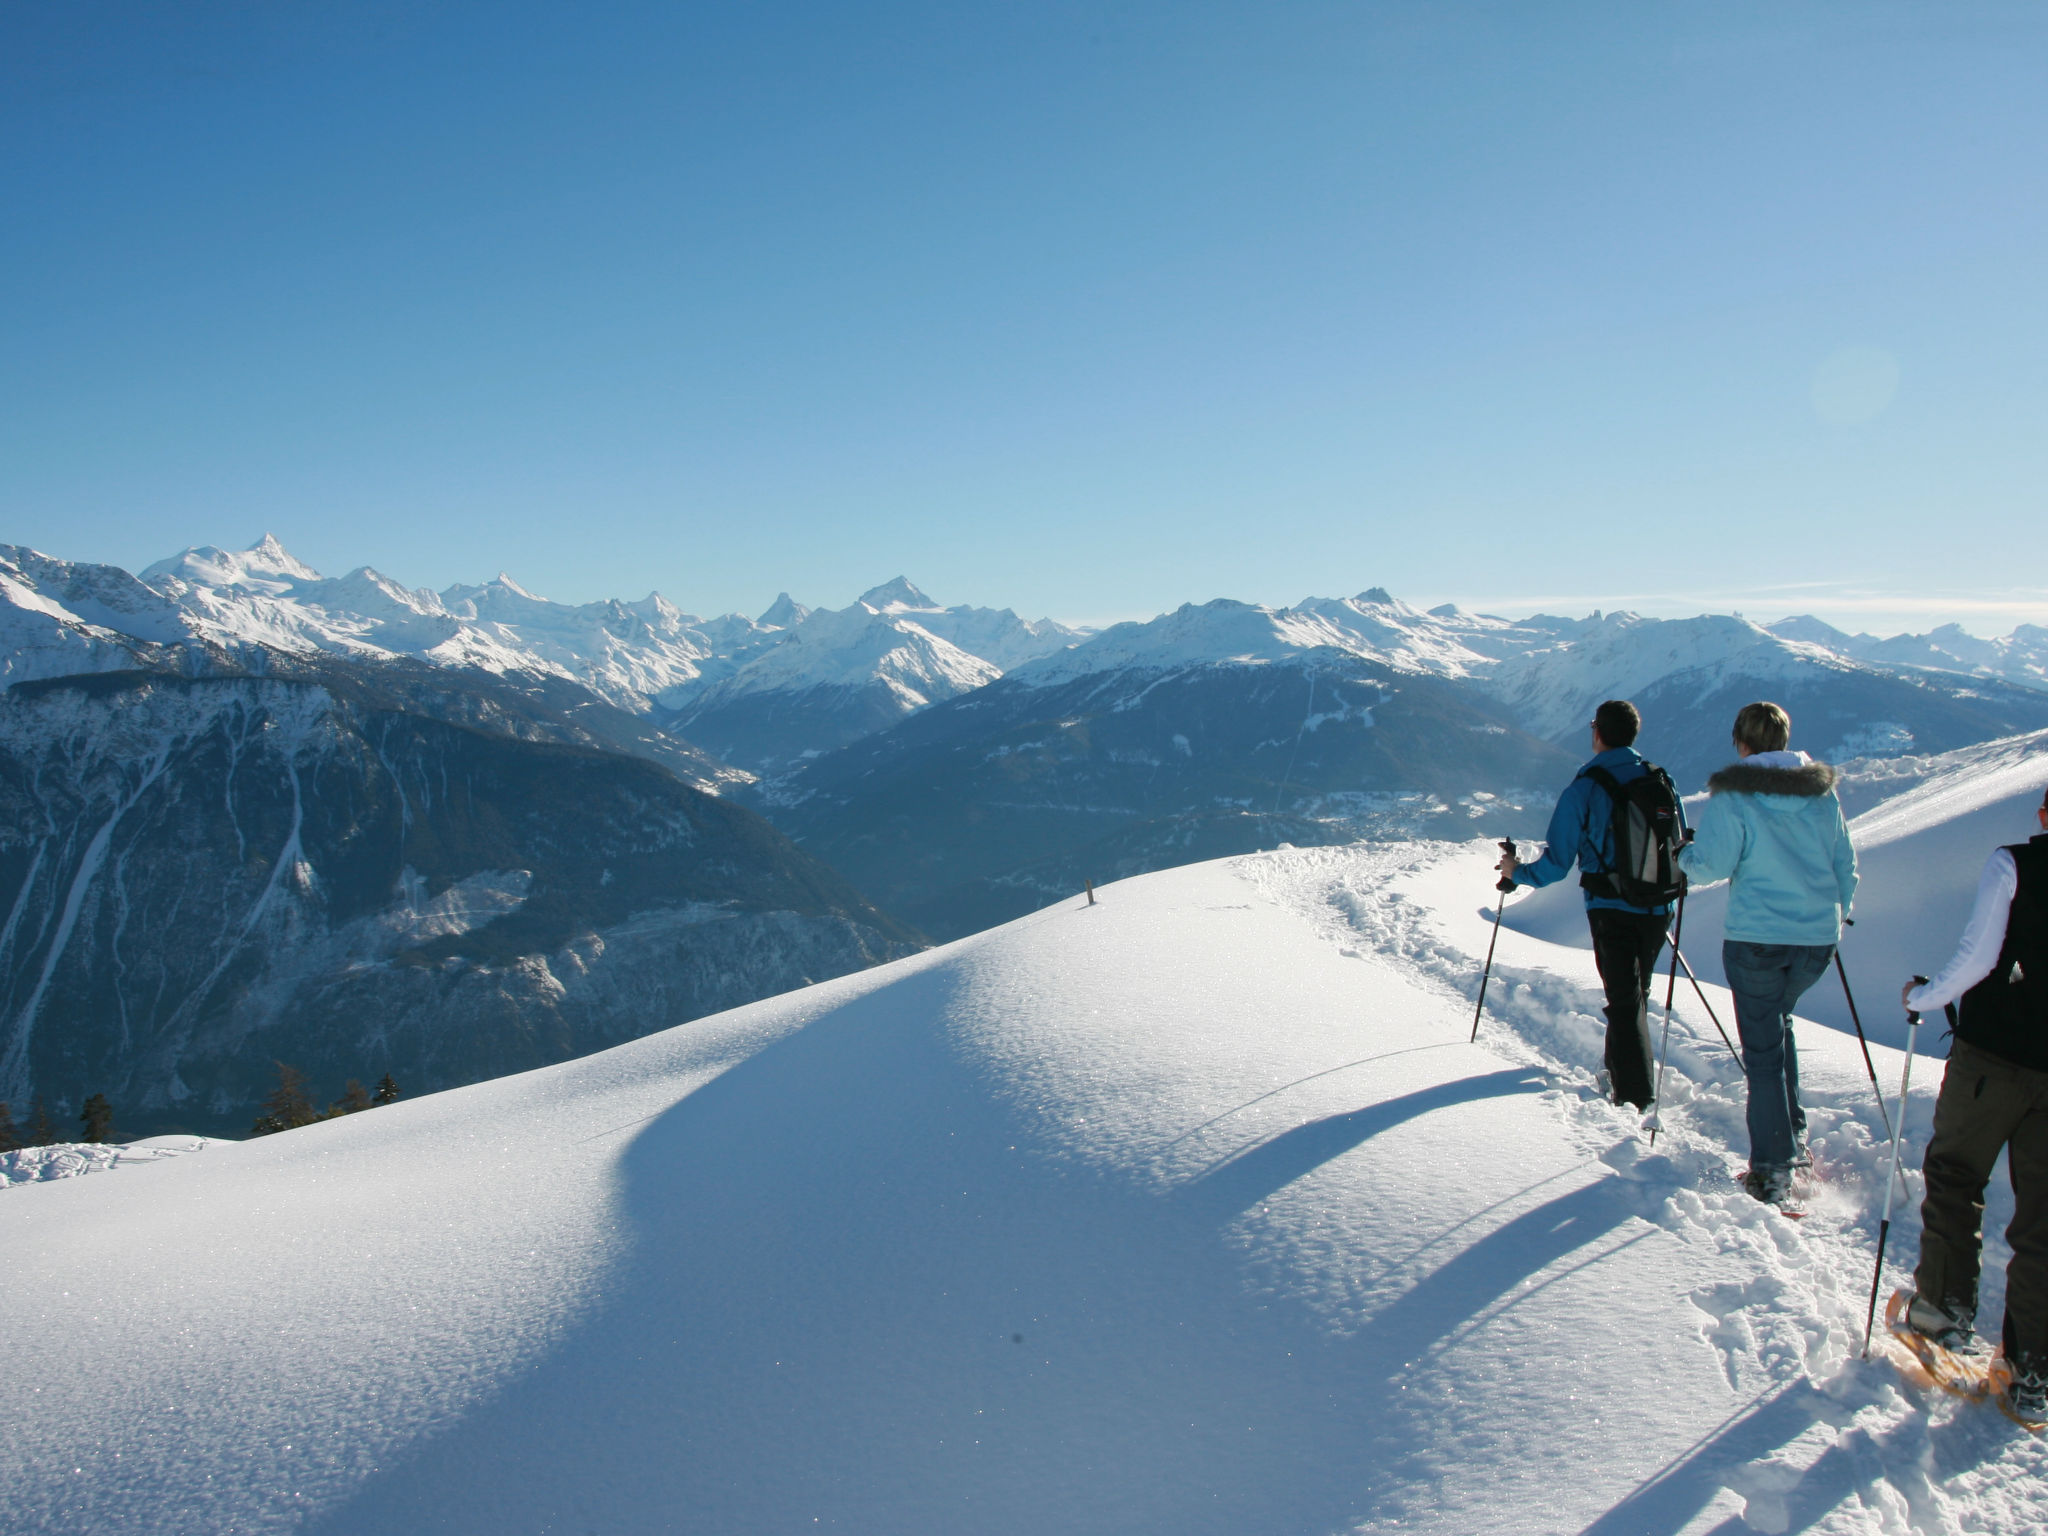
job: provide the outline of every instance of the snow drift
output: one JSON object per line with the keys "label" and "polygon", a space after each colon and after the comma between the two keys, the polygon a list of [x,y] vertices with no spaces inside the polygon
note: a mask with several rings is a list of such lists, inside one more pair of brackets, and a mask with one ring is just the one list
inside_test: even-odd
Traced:
{"label": "snow drift", "polygon": [[[1598,1001],[1587,956],[1506,931],[1479,1044],[1466,1043],[1488,915],[1490,846],[1433,843],[1283,852],[1147,875],[946,947],[545,1069],[194,1156],[0,1192],[0,1284],[12,1301],[0,1354],[15,1406],[0,1463],[0,1505],[20,1532],[905,1532],[1782,1531],[2026,1531],[2048,1520],[2048,1449],[1989,1410],[1913,1389],[1888,1363],[1856,1359],[1882,1173],[1876,1108],[1851,1039],[1806,1032],[1814,1147],[1826,1174],[1809,1220],[1794,1225],[1733,1188],[1741,1089],[1702,1019],[1682,1008],[1658,1147],[1593,1091]],[[1923,1141],[1937,1064],[1921,1064],[1912,1140]],[[1909,1209],[1892,1237],[1903,1262],[1917,1239]]]}

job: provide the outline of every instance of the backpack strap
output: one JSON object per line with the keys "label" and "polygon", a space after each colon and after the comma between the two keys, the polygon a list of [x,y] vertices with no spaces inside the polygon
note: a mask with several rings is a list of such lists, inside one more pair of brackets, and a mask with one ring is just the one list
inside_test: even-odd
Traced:
{"label": "backpack strap", "polygon": [[[1600,840],[1599,849],[1603,864],[1612,864],[1611,833],[1611,820],[1613,808],[1621,803],[1623,791],[1620,781],[1606,768],[1589,764],[1581,770],[1579,777],[1589,779],[1606,792],[1610,800],[1610,827],[1607,835]],[[1597,895],[1613,899],[1620,899],[1607,870],[1587,871],[1581,858],[1581,886]]]}

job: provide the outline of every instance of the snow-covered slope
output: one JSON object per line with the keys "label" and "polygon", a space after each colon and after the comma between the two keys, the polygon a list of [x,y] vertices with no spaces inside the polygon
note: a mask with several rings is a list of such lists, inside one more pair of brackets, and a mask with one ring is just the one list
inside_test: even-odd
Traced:
{"label": "snow-covered slope", "polygon": [[0,686],[41,678],[161,667],[170,648],[195,642],[198,632],[172,602],[117,567],[57,561],[22,546],[0,545]]}
{"label": "snow-covered slope", "polygon": [[[0,1192],[0,1373],[34,1387],[0,1443],[0,1505],[20,1532],[870,1531],[1015,1533],[1937,1531],[2022,1532],[2048,1521],[2048,1449],[1991,1412],[1910,1387],[1886,1362],[1856,1360],[1877,1193],[1875,1113],[1852,1043],[1823,1032],[1808,1051],[1815,1144],[1831,1174],[1809,1220],[1795,1226],[1732,1189],[1725,1141],[1741,1124],[1730,1068],[1683,1031],[1655,1156],[1631,1116],[1591,1097],[1598,999],[1584,955],[1503,933],[1485,1033],[1467,1045],[1491,849],[1412,844],[1263,856],[1143,877],[932,952],[570,1063],[188,1158]],[[1924,1063],[1913,1112],[1919,1142],[1935,1071]],[[1912,1252],[1911,1209],[1895,1218],[1894,1254]]]}

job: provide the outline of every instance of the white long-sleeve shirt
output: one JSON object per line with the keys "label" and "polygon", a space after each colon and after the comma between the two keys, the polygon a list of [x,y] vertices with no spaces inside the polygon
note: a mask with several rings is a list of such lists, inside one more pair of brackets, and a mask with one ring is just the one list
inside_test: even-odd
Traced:
{"label": "white long-sleeve shirt", "polygon": [[2012,901],[2017,889],[2017,867],[2009,849],[2000,846],[1989,855],[1981,874],[1971,917],[1954,956],[1932,980],[1908,994],[1905,1005],[1913,1012],[1929,1012],[1956,1000],[1991,973],[2002,950]]}

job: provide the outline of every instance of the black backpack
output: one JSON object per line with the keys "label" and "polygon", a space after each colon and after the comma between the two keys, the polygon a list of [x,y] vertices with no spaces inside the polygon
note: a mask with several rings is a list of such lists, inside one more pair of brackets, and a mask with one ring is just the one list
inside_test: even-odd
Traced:
{"label": "black backpack", "polygon": [[1685,884],[1677,863],[1683,840],[1679,797],[1668,774],[1658,765],[1645,763],[1645,773],[1623,784],[1604,768],[1589,765],[1582,773],[1606,791],[1610,801],[1610,871],[1582,873],[1581,885],[1596,895],[1618,899],[1632,906],[1651,908],[1668,905],[1678,897]]}

